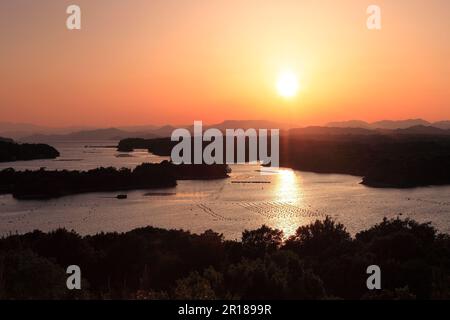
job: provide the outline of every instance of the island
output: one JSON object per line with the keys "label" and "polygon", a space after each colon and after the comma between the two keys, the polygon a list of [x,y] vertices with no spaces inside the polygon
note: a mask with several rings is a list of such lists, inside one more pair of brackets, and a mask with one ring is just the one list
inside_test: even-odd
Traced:
{"label": "island", "polygon": [[362,177],[362,184],[369,187],[382,188],[410,188],[435,185],[450,185],[450,136],[391,136],[375,135],[373,136],[361,136],[331,137],[319,139],[314,139],[302,137],[290,137],[281,141],[280,154],[280,162],[281,166],[309,172],[348,174]]}
{"label": "island", "polygon": [[152,139],[134,138],[127,138],[120,141],[116,149],[121,152],[131,152],[137,149],[145,149],[154,154],[160,156],[170,156],[172,148],[178,143],[173,141],[169,138],[156,138]]}
{"label": "island", "polygon": [[219,179],[227,178],[230,171],[227,165],[175,165],[166,160],[158,164],[143,163],[132,170],[126,168],[118,169],[111,167],[105,168],[103,167],[86,171],[79,171],[57,170],[51,171],[43,169],[32,171],[17,171],[11,168],[0,171],[0,193],[11,193],[14,198],[22,200],[33,199],[49,199],[74,194],[94,192],[104,192],[123,191],[141,189],[166,188],[176,187],[178,180]]}
{"label": "island", "polygon": [[[404,130],[384,132],[372,130],[312,127],[303,129],[294,129],[283,132],[280,137],[280,166],[308,172],[346,174],[362,177],[361,183],[369,187],[384,188],[409,188],[436,185],[450,185],[450,136],[445,132],[440,134],[430,133],[424,134],[416,129],[406,134]],[[157,139],[123,139],[118,146],[119,151],[132,151],[136,149],[146,149],[150,152],[162,156],[170,156],[172,148],[176,143],[167,138]],[[203,142],[204,149],[211,142]],[[246,144],[246,157],[248,158],[248,144]],[[272,150],[270,144],[267,149]]]}
{"label": "island", "polygon": [[53,147],[46,144],[22,144],[14,142],[12,139],[0,138],[0,162],[8,162],[29,160],[46,159],[54,159],[60,156],[58,151]]}

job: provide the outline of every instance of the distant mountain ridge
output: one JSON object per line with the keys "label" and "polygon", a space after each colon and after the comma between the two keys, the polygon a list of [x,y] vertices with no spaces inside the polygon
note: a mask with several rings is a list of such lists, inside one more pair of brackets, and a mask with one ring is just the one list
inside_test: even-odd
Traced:
{"label": "distant mountain ridge", "polygon": [[450,129],[442,129],[437,127],[431,126],[418,125],[416,126],[410,127],[402,129],[403,128],[399,129],[392,130],[394,133],[399,134],[420,135],[450,135]]}
{"label": "distant mountain ridge", "polygon": [[360,128],[334,127],[330,127],[310,126],[312,127],[298,128],[290,129],[289,132],[290,135],[303,135],[307,136],[314,135],[370,135],[375,135],[379,133],[371,129]]}
{"label": "distant mountain ridge", "polygon": [[433,123],[433,127],[436,127],[442,129],[450,129],[450,121],[441,121]]}
{"label": "distant mountain ridge", "polygon": [[442,129],[431,126],[417,125],[411,127],[395,129],[373,129],[353,127],[315,127],[295,128],[288,131],[290,135],[317,136],[351,136],[357,135],[361,136],[382,135],[395,135],[428,136],[434,135],[435,136],[450,136],[450,129]]}
{"label": "distant mountain ridge", "polygon": [[43,142],[64,141],[68,141],[111,140],[119,140],[127,138],[136,136],[148,139],[157,138],[158,136],[154,134],[150,133],[136,132],[130,132],[122,130],[115,128],[109,128],[105,129],[102,129],[79,131],[67,134],[58,135],[40,134],[36,134],[29,136],[24,137],[19,140],[26,142]]}
{"label": "distant mountain ridge", "polygon": [[12,143],[15,141],[12,139],[8,138],[0,137],[0,142],[5,142]]}
{"label": "distant mountain ridge", "polygon": [[[128,138],[140,138],[149,139],[170,137],[173,131],[179,128],[185,128],[192,132],[193,130],[193,124],[183,126],[164,125],[159,127],[150,125],[146,126],[134,126],[100,129],[75,131],[63,134],[58,134],[36,133],[20,137],[19,141],[28,142],[43,142],[66,141],[113,140],[120,140]],[[266,128],[269,129],[286,128],[286,125],[271,121],[259,120],[227,120],[220,123],[211,125],[203,124],[203,130],[210,128],[216,128],[223,131],[227,129],[239,129],[237,128],[247,129],[251,128],[260,129]]]}
{"label": "distant mountain ridge", "polygon": [[[283,133],[285,129],[295,134],[318,135],[360,135],[383,134],[393,134],[448,135],[450,128],[450,121],[442,121],[431,123],[422,119],[396,120],[384,120],[371,123],[359,120],[354,120],[339,122],[330,122],[325,126],[293,127],[286,124],[265,120],[226,120],[220,123],[209,125],[203,123],[203,130],[210,128],[216,128],[222,131],[229,129],[280,129]],[[15,124],[0,122],[0,136],[10,138],[24,142],[41,142],[45,143],[57,141],[79,141],[120,140],[128,138],[138,138],[149,139],[169,137],[176,128],[185,128],[192,132],[194,125],[176,126],[169,125],[159,126],[149,125],[103,128],[94,129],[85,127],[57,128],[49,128],[25,124]]]}
{"label": "distant mountain ridge", "polygon": [[37,134],[67,134],[78,131],[87,130],[91,130],[95,128],[85,126],[81,126],[55,127],[49,127],[31,124],[25,123],[0,122],[0,136],[13,138],[14,139],[19,139],[23,137],[32,135]]}
{"label": "distant mountain ridge", "polygon": [[337,122],[331,122],[325,125],[328,127],[345,128],[353,128],[376,129],[386,129],[390,130],[403,129],[419,126],[429,127],[433,127],[446,130],[446,129],[450,129],[450,121],[429,122],[425,120],[421,119],[407,119],[405,120],[383,120],[370,123],[360,120],[353,120]]}

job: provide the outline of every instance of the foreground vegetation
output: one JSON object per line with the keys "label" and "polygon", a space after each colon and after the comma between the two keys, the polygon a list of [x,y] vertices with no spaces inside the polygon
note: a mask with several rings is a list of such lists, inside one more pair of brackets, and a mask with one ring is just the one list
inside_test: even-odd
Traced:
{"label": "foreground vegetation", "polygon": [[[111,299],[347,299],[450,299],[450,236],[438,233],[432,226],[408,220],[386,220],[352,238],[342,225],[328,219],[298,228],[295,235],[285,240],[281,231],[264,226],[257,230],[243,232],[241,241],[226,241],[221,235],[209,230],[199,235],[179,230],[166,230],[149,227],[137,229],[126,233],[105,233],[82,237],[76,233],[61,229],[48,233],[37,231],[23,235],[12,235],[0,240],[0,299]],[[67,291],[65,268],[73,264],[80,265],[82,272],[82,290]],[[373,264],[380,265],[382,272],[382,290],[369,291],[366,286],[366,268]]]}

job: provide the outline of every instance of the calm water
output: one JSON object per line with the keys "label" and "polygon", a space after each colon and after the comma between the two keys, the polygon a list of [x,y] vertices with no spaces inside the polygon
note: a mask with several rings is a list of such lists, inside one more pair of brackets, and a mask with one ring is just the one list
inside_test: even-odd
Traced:
{"label": "calm water", "polygon": [[[223,234],[230,239],[240,238],[242,230],[256,228],[264,224],[281,229],[288,235],[293,233],[297,227],[328,215],[343,223],[352,234],[381,221],[383,217],[410,217],[421,222],[431,221],[440,231],[450,233],[450,187],[430,187],[405,190],[368,188],[359,184],[361,178],[346,175],[306,173],[286,169],[278,170],[272,175],[261,175],[256,165],[235,165],[230,179],[211,181],[180,181],[176,188],[155,190],[140,190],[128,192],[128,200],[118,200],[114,198],[118,193],[95,193],[71,196],[47,201],[17,201],[9,195],[0,195],[0,235],[15,232],[21,233],[37,229],[48,231],[60,227],[73,229],[82,234],[92,234],[102,231],[125,231],[148,225],[167,228],[181,228],[197,232],[212,229]],[[85,148],[86,145],[103,146],[116,144],[112,142],[77,142],[52,144],[62,153],[60,159],[10,163],[0,163],[0,169],[11,167],[18,169],[80,169],[84,170],[102,166],[127,167],[132,168],[143,162],[159,162],[165,158],[152,155],[143,150],[126,155],[119,153],[113,148]],[[266,182],[262,183],[240,183],[249,181]]]}

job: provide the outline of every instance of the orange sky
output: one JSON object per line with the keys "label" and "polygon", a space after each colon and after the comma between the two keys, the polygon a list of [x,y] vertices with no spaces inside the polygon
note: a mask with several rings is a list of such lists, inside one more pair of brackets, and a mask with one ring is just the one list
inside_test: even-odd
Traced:
{"label": "orange sky", "polygon": [[[0,121],[23,122],[55,126],[82,125],[107,126],[149,124],[186,124],[198,119],[208,123],[220,122],[225,119],[266,119],[305,125],[338,120],[359,119],[370,121],[385,119],[424,118],[432,121],[450,118],[450,0],[341,0],[151,0],[93,0],[50,1],[16,0],[0,2]],[[292,99],[281,98],[276,91],[277,75],[285,69],[295,72],[300,80],[301,91]],[[75,3],[82,8],[82,31],[68,31],[65,26],[67,5]],[[378,4],[382,10],[382,31],[369,31],[366,27],[366,9],[369,4]]]}

